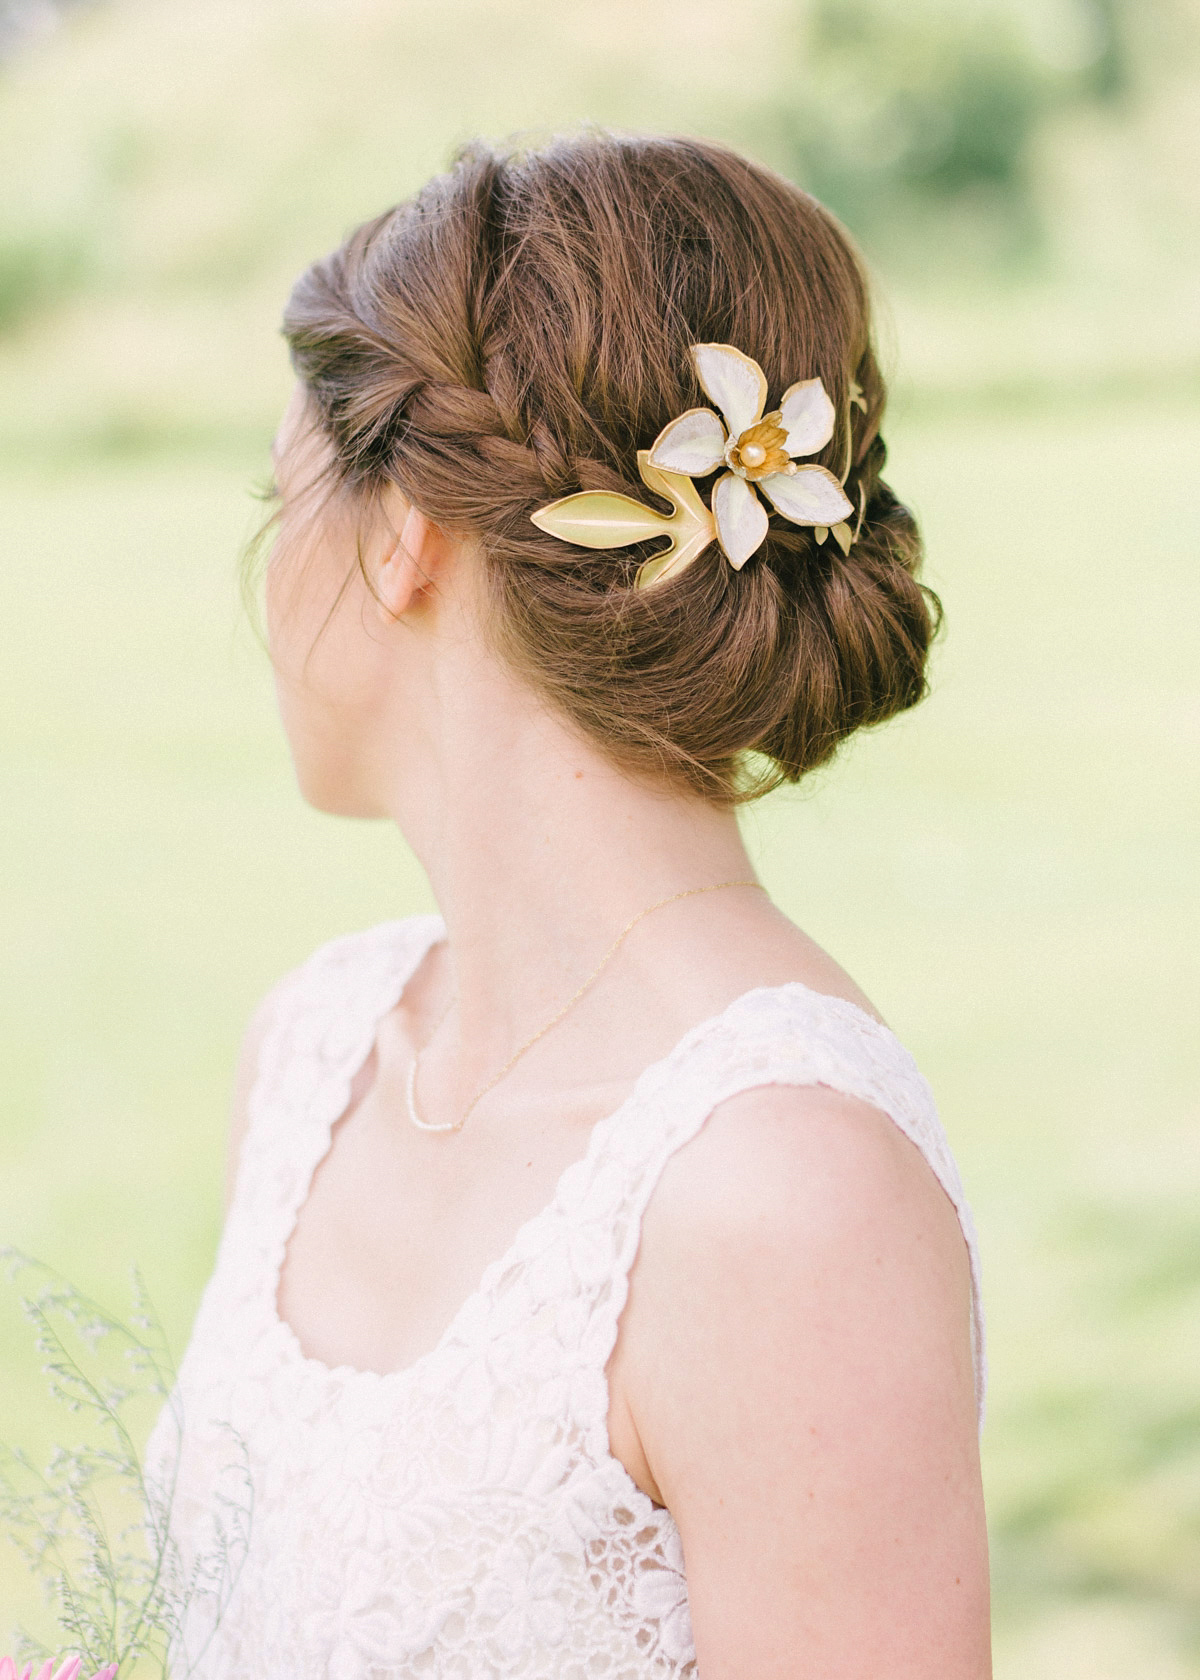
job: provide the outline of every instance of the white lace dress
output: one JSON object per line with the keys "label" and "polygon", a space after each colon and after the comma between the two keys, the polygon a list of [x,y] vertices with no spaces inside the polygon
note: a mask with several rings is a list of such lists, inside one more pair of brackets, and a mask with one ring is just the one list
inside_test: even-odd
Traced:
{"label": "white lace dress", "polygon": [[[648,1068],[620,1109],[594,1125],[586,1155],[563,1172],[551,1202],[521,1228],[507,1253],[490,1265],[433,1350],[396,1374],[330,1368],[304,1355],[274,1303],[286,1241],[378,1026],[443,926],[437,917],[415,917],[333,941],[283,983],[261,1056],[234,1200],[176,1387],[183,1432],[171,1523],[184,1559],[202,1558],[227,1514],[231,1467],[242,1452],[253,1494],[248,1547],[218,1629],[188,1635],[195,1672],[213,1680],[628,1680],[696,1675],[681,1543],[672,1517],[643,1494],[608,1449],[606,1364],[614,1344],[644,1209],[668,1157],[695,1135],[717,1103],[761,1084],[824,1084],[878,1106],[921,1148],[959,1213],[972,1265],[977,1389],[983,1393],[977,1254],[970,1214],[927,1084],[894,1036],[854,1006],[794,983],[752,990],[687,1034],[667,1057]],[[164,1412],[149,1455],[158,1476],[169,1475],[176,1432]]]}

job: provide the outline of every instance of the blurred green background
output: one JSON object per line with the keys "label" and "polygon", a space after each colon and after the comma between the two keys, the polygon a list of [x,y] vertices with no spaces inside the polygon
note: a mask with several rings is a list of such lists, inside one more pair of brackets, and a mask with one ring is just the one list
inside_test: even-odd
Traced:
{"label": "blurred green background", "polygon": [[[510,1],[314,0],[98,0],[68,8],[0,0],[0,1230],[117,1307],[135,1260],[180,1346],[215,1247],[226,1097],[239,1033],[254,1002],[279,973],[333,933],[429,905],[424,878],[391,834],[314,815],[295,794],[264,657],[240,614],[235,561],[260,511],[251,498],[290,379],[276,324],[292,276],[356,222],[415,187],[463,138],[598,122],[727,138],[813,188],[850,222],[881,280],[884,346],[895,377],[889,478],[922,515],[947,618],[930,700],[798,793],[775,796],[745,818],[766,878],[784,906],[856,973],[931,1076],[981,1225],[993,1382],[984,1442],[994,1558],[997,1671],[1002,1680],[1170,1680],[1200,1675],[1200,1131],[1197,1094],[1198,455],[1200,451],[1200,13],[1194,0],[704,0]],[[0,1291],[1,1437],[40,1448],[72,1427],[52,1415],[11,1291]],[[36,1604],[15,1556],[0,1546],[0,1629]]]}

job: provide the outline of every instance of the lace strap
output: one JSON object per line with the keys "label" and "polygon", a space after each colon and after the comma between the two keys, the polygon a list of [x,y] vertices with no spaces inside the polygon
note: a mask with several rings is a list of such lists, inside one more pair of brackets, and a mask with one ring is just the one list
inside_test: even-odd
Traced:
{"label": "lace strap", "polygon": [[405,984],[443,928],[437,916],[416,916],[382,924],[329,941],[278,983],[268,1002],[268,1025],[262,1039],[248,1101],[248,1124],[235,1193],[235,1209],[244,1206],[268,1225],[289,1222],[328,1143],[332,1124],[346,1108],[354,1075],[369,1054],[380,1019],[397,1003]]}
{"label": "lace strap", "polygon": [[[849,1002],[792,983],[748,993],[714,1021],[696,1029],[667,1061],[657,1066],[603,1142],[595,1178],[623,1189],[619,1197],[609,1194],[612,1237],[612,1268],[593,1304],[587,1341],[602,1370],[614,1346],[646,1208],[668,1159],[698,1133],[716,1106],[743,1092],[763,1085],[823,1085],[866,1102],[884,1112],[921,1151],[955,1208],[967,1246],[970,1266],[972,1355],[977,1401],[982,1423],[986,1369],[978,1248],[973,1219],[930,1089],[911,1056],[890,1031]],[[596,1450],[606,1450],[607,1415],[592,1419]]]}

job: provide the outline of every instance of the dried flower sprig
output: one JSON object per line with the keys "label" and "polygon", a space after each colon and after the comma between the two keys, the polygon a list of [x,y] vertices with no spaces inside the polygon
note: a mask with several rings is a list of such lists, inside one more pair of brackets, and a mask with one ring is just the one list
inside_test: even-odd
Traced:
{"label": "dried flower sprig", "polygon": [[[53,1399],[83,1419],[83,1443],[55,1449],[45,1469],[38,1469],[22,1449],[2,1449],[0,1520],[55,1604],[61,1646],[79,1652],[55,1675],[50,1647],[19,1629],[16,1636],[20,1658],[44,1664],[36,1680],[78,1680],[84,1661],[97,1672],[93,1680],[108,1680],[128,1663],[182,1680],[200,1660],[234,1587],[249,1539],[250,1487],[242,1445],[231,1435],[230,1492],[221,1494],[210,1550],[185,1562],[172,1535],[172,1516],[183,1441],[183,1419],[169,1346],[139,1276],[134,1277],[134,1309],[129,1323],[117,1318],[44,1265],[13,1249],[0,1249],[11,1278],[36,1276],[36,1286],[20,1302],[33,1328]],[[144,1466],[138,1442],[147,1409],[159,1412],[158,1446],[153,1474]],[[11,1658],[0,1659],[0,1680],[10,1680],[4,1662],[16,1670]]]}

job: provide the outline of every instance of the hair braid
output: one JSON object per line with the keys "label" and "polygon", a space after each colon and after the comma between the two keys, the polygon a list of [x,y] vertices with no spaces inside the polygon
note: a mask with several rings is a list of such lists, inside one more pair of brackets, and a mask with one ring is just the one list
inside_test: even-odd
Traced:
{"label": "hair braid", "polygon": [[[938,602],[915,580],[922,549],[914,519],[882,480],[885,389],[871,345],[867,286],[857,254],[841,227],[806,193],[722,147],[699,141],[591,135],[520,153],[473,146],[411,201],[365,225],[297,282],[284,319],[294,363],[332,450],[334,477],[367,496],[390,484],[480,553],[491,598],[487,628],[496,649],[541,693],[626,765],[725,803],[745,798],[821,764],[853,729],[878,722],[920,699]],[[646,594],[626,587],[653,544],[610,551],[568,546],[531,524],[536,508],[579,489],[612,489],[651,503],[636,458],[671,418],[704,401],[690,366],[689,343],[730,342],[759,362],[774,393],[800,378],[821,377],[839,416],[834,436],[815,459],[843,480],[857,510],[850,554],[773,514],[762,550],[736,573],[713,546],[667,586]]]}

